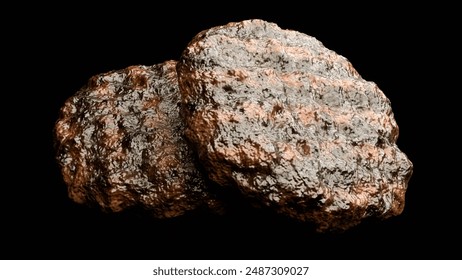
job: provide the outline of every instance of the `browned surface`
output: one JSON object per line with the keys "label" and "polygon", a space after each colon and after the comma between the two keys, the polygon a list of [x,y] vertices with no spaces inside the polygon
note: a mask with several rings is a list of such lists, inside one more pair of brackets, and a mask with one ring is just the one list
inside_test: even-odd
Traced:
{"label": "browned surface", "polygon": [[159,217],[174,217],[201,206],[213,206],[215,202],[206,191],[202,175],[196,168],[191,151],[183,137],[183,125],[179,118],[179,95],[174,60],[152,66],[133,66],[120,70],[94,76],[89,80],[88,84],[67,100],[61,110],[61,115],[55,126],[57,154],[63,177],[67,185],[70,198],[76,202],[100,206],[104,211],[117,212],[137,205]]}
{"label": "browned surface", "polygon": [[367,217],[386,218],[400,214],[403,210],[407,185],[412,172],[412,164],[396,145],[398,130],[388,99],[375,83],[362,79],[347,59],[326,48],[316,38],[294,31],[280,29],[277,25],[259,20],[250,20],[212,28],[199,33],[186,48],[178,64],[179,83],[186,126],[186,135],[193,143],[211,179],[223,186],[235,187],[259,203],[296,219],[315,223],[319,231],[348,229]]}

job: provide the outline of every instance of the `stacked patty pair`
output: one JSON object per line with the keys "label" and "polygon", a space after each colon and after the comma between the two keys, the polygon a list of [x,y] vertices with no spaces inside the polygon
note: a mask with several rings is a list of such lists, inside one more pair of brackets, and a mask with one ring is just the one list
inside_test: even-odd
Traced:
{"label": "stacked patty pair", "polygon": [[66,101],[55,127],[57,157],[69,195],[75,202],[95,205],[108,212],[116,212],[133,207],[140,207],[159,218],[175,217],[190,211],[204,208],[221,211],[220,189],[235,189],[256,206],[269,208],[280,214],[315,225],[318,231],[345,230],[360,223],[365,218],[388,218],[399,214],[403,211],[407,186],[412,173],[412,163],[397,146],[398,128],[388,99],[375,83],[363,79],[346,58],[326,48],[314,37],[295,31],[282,29],[275,24],[261,20],[248,20],[211,28],[196,35],[186,47],[180,58],[151,66],[137,65],[92,77],[84,87]]}

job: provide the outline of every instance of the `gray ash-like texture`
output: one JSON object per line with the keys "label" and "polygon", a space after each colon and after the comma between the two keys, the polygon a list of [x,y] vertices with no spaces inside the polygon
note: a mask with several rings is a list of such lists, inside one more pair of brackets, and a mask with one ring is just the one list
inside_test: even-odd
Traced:
{"label": "gray ash-like texture", "polygon": [[346,58],[326,48],[316,38],[291,30],[283,30],[275,24],[259,20],[249,20],[216,27],[201,32],[187,45],[177,66],[180,91],[182,95],[182,113],[186,126],[186,135],[193,144],[211,179],[225,187],[238,187],[242,193],[263,205],[273,208],[278,212],[299,220],[312,222],[319,231],[344,230],[356,225],[366,218],[387,218],[400,214],[403,210],[407,185],[412,173],[412,163],[397,146],[398,128],[388,99],[375,83],[363,79]]}
{"label": "gray ash-like texture", "polygon": [[144,208],[158,218],[178,216],[199,207],[215,207],[217,203],[206,190],[202,174],[196,168],[192,152],[184,138],[184,126],[179,117],[179,104],[180,99],[176,71],[176,61],[168,61],[154,66],[135,66],[94,76],[89,80],[88,84],[67,100],[61,110],[61,115],[55,126],[55,130],[57,157],[70,198],[76,202],[99,206],[103,211],[116,212],[135,206]]}

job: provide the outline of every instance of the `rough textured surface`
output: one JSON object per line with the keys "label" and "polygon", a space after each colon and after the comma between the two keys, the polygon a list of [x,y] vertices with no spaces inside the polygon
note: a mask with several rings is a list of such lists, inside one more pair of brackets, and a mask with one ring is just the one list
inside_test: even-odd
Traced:
{"label": "rough textured surface", "polygon": [[184,127],[179,118],[179,96],[176,69],[176,61],[168,61],[154,66],[134,66],[118,71],[113,71],[92,77],[88,84],[67,100],[61,110],[61,115],[55,126],[57,157],[70,197],[76,202],[99,206],[106,212],[117,212],[133,206],[139,206],[151,212],[156,217],[174,217],[201,206],[214,207],[216,203],[205,190],[203,177],[196,168],[192,153],[183,136]]}
{"label": "rough textured surface", "polygon": [[406,187],[412,172],[412,164],[396,145],[398,130],[389,101],[375,83],[362,79],[347,59],[326,48],[316,38],[294,31],[281,29],[275,24],[259,20],[250,20],[212,28],[199,33],[189,44],[183,53],[177,67],[183,106],[182,112],[186,125],[186,135],[194,145],[211,179],[223,186],[238,187],[241,192],[258,202],[296,219],[313,222],[319,231],[348,229],[368,217],[387,218],[401,213],[404,207]]}

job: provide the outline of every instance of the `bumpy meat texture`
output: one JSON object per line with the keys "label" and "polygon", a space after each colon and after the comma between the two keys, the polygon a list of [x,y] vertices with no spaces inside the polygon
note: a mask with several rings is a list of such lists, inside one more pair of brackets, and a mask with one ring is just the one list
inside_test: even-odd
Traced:
{"label": "bumpy meat texture", "polygon": [[184,51],[177,67],[180,90],[182,97],[182,115],[186,124],[186,135],[194,145],[211,179],[224,186],[237,186],[243,194],[290,217],[313,223],[318,231],[342,231],[360,223],[364,218],[387,218],[402,213],[405,202],[405,194],[412,171],[412,163],[397,146],[398,128],[388,99],[375,83],[363,79],[346,58],[328,49],[315,38],[296,31],[280,29],[276,24],[256,19],[232,23],[205,30],[196,35]]}
{"label": "bumpy meat texture", "polygon": [[184,137],[184,127],[179,117],[179,95],[176,71],[176,61],[168,61],[154,66],[132,66],[125,69],[93,76],[86,85],[66,101],[61,110],[61,115],[55,126],[57,157],[70,198],[76,202],[98,206],[106,212],[118,212],[136,205],[150,211],[157,218],[180,216],[187,211],[203,207],[214,207],[218,205],[216,200],[206,191],[203,176],[198,170],[192,153]]}

